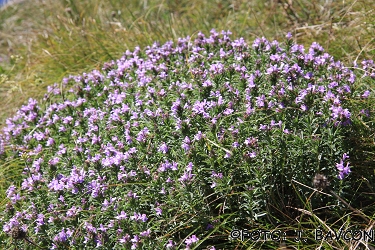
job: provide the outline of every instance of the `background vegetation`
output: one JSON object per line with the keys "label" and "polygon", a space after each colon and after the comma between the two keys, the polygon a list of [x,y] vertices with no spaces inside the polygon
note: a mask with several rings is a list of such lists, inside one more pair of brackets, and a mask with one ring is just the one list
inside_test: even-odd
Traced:
{"label": "background vegetation", "polygon": [[[101,68],[103,62],[119,58],[127,48],[132,50],[135,46],[145,47],[158,40],[160,43],[195,34],[199,31],[208,34],[211,29],[222,30],[231,30],[233,37],[244,37],[248,42],[263,36],[270,40],[282,40],[287,32],[291,32],[296,43],[304,44],[307,48],[312,42],[319,42],[327,52],[350,67],[356,62],[360,63],[361,59],[373,59],[375,54],[375,3],[371,0],[353,1],[344,1],[322,0],[318,1],[298,0],[271,0],[267,1],[223,0],[209,1],[187,0],[176,1],[168,0],[163,1],[149,0],[108,0],[104,1],[94,0],[75,1],[71,0],[28,0],[5,6],[0,11],[0,127],[4,126],[6,118],[10,116],[31,97],[40,99],[46,91],[46,87],[55,83],[60,83],[63,77]],[[374,134],[363,137],[359,134],[347,138],[354,147],[358,148],[357,154],[350,158],[356,166],[365,167],[374,166]],[[9,162],[0,167],[1,184],[0,197],[4,197],[4,192],[9,184],[17,179],[21,166]],[[368,209],[367,220],[373,220],[373,209]],[[359,176],[359,181],[366,185],[366,176]],[[374,196],[370,186],[368,196]],[[315,221],[316,225],[321,225],[320,221]],[[0,203],[4,206],[5,198]],[[367,206],[373,205],[371,200]]]}

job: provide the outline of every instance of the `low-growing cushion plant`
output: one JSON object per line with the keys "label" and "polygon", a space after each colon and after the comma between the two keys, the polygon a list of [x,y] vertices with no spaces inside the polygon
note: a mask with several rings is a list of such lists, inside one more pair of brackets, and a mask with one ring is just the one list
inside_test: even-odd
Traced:
{"label": "low-growing cushion plant", "polygon": [[[102,68],[83,75],[66,77],[62,83],[51,86],[40,104],[32,99],[20,109],[15,117],[8,119],[0,141],[1,160],[7,161],[18,159],[24,166],[22,180],[8,188],[6,209],[1,215],[4,244],[9,247],[14,243],[26,248],[84,249],[225,249],[246,247],[248,243],[228,240],[230,229],[249,229],[261,223],[269,223],[274,226],[295,219],[308,200],[310,208],[326,207],[327,220],[343,208],[336,196],[311,195],[311,190],[328,189],[335,193],[352,195],[355,179],[349,175],[356,170],[350,166],[351,143],[346,140],[357,124],[366,124],[369,114],[371,92],[365,83],[374,79],[373,61],[363,61],[362,84],[356,84],[356,74],[326,53],[320,45],[313,43],[309,49],[294,43],[289,34],[284,43],[259,38],[249,45],[243,38],[232,40],[229,31],[218,33],[214,29],[208,37],[200,33],[194,38],[188,37],[161,45],[156,43],[144,49],[137,48],[124,54],[120,60],[104,63]],[[353,100],[361,103],[353,107]]]}

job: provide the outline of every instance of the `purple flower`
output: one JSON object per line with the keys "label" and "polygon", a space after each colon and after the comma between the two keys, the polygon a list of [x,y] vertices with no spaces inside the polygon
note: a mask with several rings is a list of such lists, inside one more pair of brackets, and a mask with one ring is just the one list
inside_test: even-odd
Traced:
{"label": "purple flower", "polygon": [[187,171],[192,171],[193,163],[191,162],[189,162],[186,168]]}
{"label": "purple flower", "polygon": [[66,116],[68,117],[63,118],[63,123],[66,124],[70,124],[72,122],[73,118],[70,116]]}
{"label": "purple flower", "polygon": [[138,235],[134,235],[133,238],[132,240],[131,238],[131,242],[135,243],[139,242],[140,239]]}
{"label": "purple flower", "polygon": [[168,243],[166,244],[166,248],[169,249],[173,248],[175,246],[175,242],[174,244],[173,240],[168,240]]}
{"label": "purple flower", "polygon": [[67,236],[64,228],[63,227],[62,231],[61,231],[52,239],[56,242],[66,242],[68,238],[68,236]]}
{"label": "purple flower", "polygon": [[366,117],[370,117],[370,111],[368,109],[364,110],[366,109],[362,109],[360,112],[360,113],[365,115]]}
{"label": "purple flower", "polygon": [[351,114],[349,110],[347,109],[343,109],[341,113],[341,115],[347,119],[349,119],[351,116]]}
{"label": "purple flower", "polygon": [[340,163],[337,163],[336,166],[339,171],[342,171],[344,169],[343,160],[341,160]]}
{"label": "purple flower", "polygon": [[203,88],[204,87],[208,87],[213,85],[211,81],[209,79],[205,81],[202,83]]}
{"label": "purple flower", "polygon": [[244,140],[246,141],[243,143],[247,146],[255,146],[258,140],[258,139],[254,137],[251,137]]}
{"label": "purple flower", "polygon": [[99,228],[98,226],[98,231],[106,232],[107,230],[107,228],[102,224],[100,224]]}
{"label": "purple flower", "polygon": [[53,166],[57,164],[60,160],[58,157],[53,157],[55,158],[50,159],[48,163]]}
{"label": "purple flower", "polygon": [[34,138],[39,141],[43,140],[45,137],[44,133],[40,132],[39,133],[37,132],[34,134]]}
{"label": "purple flower", "polygon": [[172,113],[176,115],[178,111],[181,106],[180,107],[181,102],[180,99],[177,99],[176,101],[172,103],[172,105],[171,109]]}
{"label": "purple flower", "polygon": [[189,137],[186,136],[184,140],[183,141],[182,145],[181,146],[185,151],[189,151],[190,147],[190,145],[191,141],[190,141]]}
{"label": "purple flower", "polygon": [[[349,165],[350,163],[348,162],[345,167],[344,164],[343,160],[341,160],[339,161],[341,162],[336,164],[336,168],[339,170],[339,174],[338,178],[341,179],[342,179],[351,172]],[[346,158],[346,153],[345,156]]]}
{"label": "purple flower", "polygon": [[251,104],[246,104],[246,109],[247,107],[246,112],[246,114],[249,115],[254,113],[255,112],[255,108],[252,107]]}
{"label": "purple flower", "polygon": [[50,146],[54,145],[55,142],[53,138],[49,137],[46,143],[46,146]]}
{"label": "purple flower", "polygon": [[134,215],[129,217],[131,218],[130,219],[132,220],[146,222],[148,219],[146,215],[147,214],[142,214],[134,212]]}
{"label": "purple flower", "polygon": [[78,209],[76,206],[72,206],[66,213],[66,216],[69,217],[73,217],[77,215],[80,210],[81,212],[81,208],[78,207]]}
{"label": "purple flower", "polygon": [[307,111],[308,109],[306,105],[304,104],[303,103],[300,107],[302,111]]}
{"label": "purple flower", "polygon": [[168,147],[166,143],[164,141],[161,146],[159,148],[159,152],[163,152],[161,153],[166,154],[168,151]]}
{"label": "purple flower", "polygon": [[[161,190],[159,193],[164,195],[165,194],[166,194],[165,188],[163,186]],[[167,182],[168,182],[168,181],[167,180]]]}
{"label": "purple flower", "polygon": [[141,142],[145,142],[146,141],[146,137],[149,133],[149,131],[147,127],[143,128],[137,135],[137,141]]}
{"label": "purple flower", "polygon": [[140,236],[143,237],[149,237],[149,236],[151,232],[150,228],[149,230],[148,228],[147,230],[140,233]]}
{"label": "purple flower", "polygon": [[156,215],[160,216],[162,213],[162,209],[157,207],[156,209],[155,207]]}
{"label": "purple flower", "polygon": [[226,159],[231,157],[232,155],[228,152],[227,151],[224,157]]}
{"label": "purple flower", "polygon": [[137,193],[133,193],[133,192],[134,191],[130,190],[127,195],[127,196],[132,198],[135,199],[139,198],[139,196],[137,196]]}
{"label": "purple flower", "polygon": [[199,238],[196,237],[196,235],[192,235],[192,236],[186,239],[185,242],[188,248],[193,244],[199,241]]}
{"label": "purple flower", "polygon": [[264,107],[265,96],[264,95],[260,95],[262,96],[256,97],[256,105],[259,107]]}
{"label": "purple flower", "polygon": [[360,96],[363,98],[368,98],[370,94],[370,92],[371,91],[367,90]]}
{"label": "purple flower", "polygon": [[252,151],[254,152],[252,152],[248,154],[250,158],[255,158],[256,156],[256,152]]}
{"label": "purple flower", "polygon": [[16,187],[13,185],[12,185],[7,189],[6,193],[7,197],[8,198],[10,199],[12,204],[14,204],[18,201],[21,200],[21,197],[19,193],[16,193]]}
{"label": "purple flower", "polygon": [[260,124],[259,129],[260,130],[264,130],[268,129],[268,126],[266,125]]}
{"label": "purple flower", "polygon": [[131,235],[128,234],[124,235],[121,239],[120,237],[119,242],[123,244],[128,242],[130,238],[130,236]]}
{"label": "purple flower", "polygon": [[223,113],[223,114],[228,115],[232,114],[234,111],[233,109],[227,108]]}
{"label": "purple flower", "polygon": [[202,138],[206,136],[200,131],[198,131],[198,132],[194,137],[195,140],[198,141],[202,139]]}
{"label": "purple flower", "polygon": [[220,63],[215,63],[210,65],[210,71],[215,74],[221,74],[224,70],[224,66],[223,64],[219,62]]}
{"label": "purple flower", "polygon": [[60,126],[58,129],[59,132],[66,132],[66,130],[65,126]]}
{"label": "purple flower", "polygon": [[67,149],[66,148],[64,145],[65,144],[61,144],[60,146],[59,144],[59,151],[57,153],[58,155],[62,155],[65,154]]}
{"label": "purple flower", "polygon": [[114,164],[113,158],[111,157],[105,157],[107,158],[103,158],[101,162],[101,164],[105,167],[109,167],[113,164]]}
{"label": "purple flower", "polygon": [[349,158],[349,155],[346,153],[344,153],[342,157],[343,161],[344,160]]}
{"label": "purple flower", "polygon": [[16,187],[13,185],[9,186],[9,187],[6,192],[7,198],[9,198],[15,194],[16,192]]}
{"label": "purple flower", "polygon": [[277,74],[279,71],[279,67],[278,69],[277,65],[272,65],[266,70],[267,74]]}
{"label": "purple flower", "polygon": [[196,174],[192,174],[191,171],[185,171],[183,175],[178,179],[181,183],[186,182],[192,179],[195,175]]}
{"label": "purple flower", "polygon": [[214,171],[212,171],[211,177],[216,178],[222,179],[223,178],[223,174],[221,173],[217,173]]}

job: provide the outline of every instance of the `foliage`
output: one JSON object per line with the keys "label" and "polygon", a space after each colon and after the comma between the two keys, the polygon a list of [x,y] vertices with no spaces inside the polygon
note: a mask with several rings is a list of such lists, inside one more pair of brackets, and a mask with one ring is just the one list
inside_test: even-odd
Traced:
{"label": "foliage", "polygon": [[[172,48],[178,47],[178,37],[191,36],[190,42],[197,38],[198,31],[208,34],[211,29],[233,31],[233,37],[244,37],[245,44],[263,36],[269,41],[282,39],[288,31],[294,35],[287,43],[301,44],[307,48],[314,42],[321,44],[332,58],[327,55],[328,64],[339,58],[343,63],[332,67],[325,64],[311,72],[321,73],[322,82],[299,75],[300,89],[295,93],[286,89],[292,106],[278,113],[267,105],[277,97],[272,95],[272,74],[265,73],[272,63],[282,68],[281,62],[296,63],[301,66],[306,59],[291,59],[298,54],[290,53],[279,61],[270,60],[271,51],[254,51],[249,47],[250,58],[238,61],[230,53],[224,62],[219,56],[215,62],[202,55],[206,64],[198,67],[207,70],[211,63],[222,63],[227,66],[221,76],[217,76],[225,104],[236,103],[233,113],[219,118],[215,126],[203,118],[191,127],[206,129],[206,137],[199,142],[189,136],[190,144],[174,130],[173,118],[157,118],[170,123],[158,124],[158,128],[173,127],[164,131],[150,129],[150,133],[175,132],[162,139],[160,134],[151,139],[150,145],[161,140],[159,146],[170,146],[166,155],[157,150],[158,156],[148,156],[142,148],[134,154],[146,155],[138,161],[153,160],[153,172],[163,159],[172,157],[181,170],[195,157],[193,172],[196,182],[191,183],[191,194],[170,196],[164,205],[177,212],[170,220],[156,219],[148,222],[152,231],[149,239],[155,240],[158,231],[153,228],[163,225],[159,232],[169,231],[162,237],[169,247],[173,238],[177,238],[181,249],[188,243],[199,249],[214,245],[218,248],[275,248],[287,245],[303,249],[323,248],[338,249],[353,249],[373,243],[340,240],[326,241],[314,241],[313,229],[321,228],[329,232],[335,230],[372,229],[375,211],[374,202],[375,133],[373,95],[366,97],[365,90],[374,91],[373,62],[367,59],[374,57],[374,0],[325,1],[287,0],[247,1],[243,0],[223,1],[211,1],[103,0],[61,0],[15,1],[0,9],[0,125],[10,137],[2,139],[0,162],[0,211],[4,211],[2,225],[10,218],[9,210],[22,211],[30,201],[20,200],[13,204],[18,194],[28,194],[28,189],[22,190],[22,185],[31,175],[25,167],[33,167],[39,156],[48,160],[59,149],[49,146],[34,156],[32,151],[39,142],[35,137],[30,148],[13,148],[9,145],[28,145],[28,139],[15,141],[13,134],[41,132],[44,125],[36,128],[31,120],[30,127],[10,132],[8,127],[33,118],[33,111],[24,117],[31,105],[18,109],[33,97],[38,119],[45,116],[49,107],[55,103],[61,107],[50,111],[66,115],[70,113],[60,106],[68,100],[75,101],[78,95],[92,101],[82,104],[98,108],[101,100],[94,105],[93,97],[75,88],[86,86],[78,78],[90,78],[96,68],[99,75],[107,77],[108,70],[101,70],[104,62],[115,60],[111,70],[117,69],[117,60],[127,48],[133,51],[136,46],[143,48],[158,40],[162,45],[170,40],[176,41]],[[36,249],[41,238],[41,246],[52,242],[61,224],[50,227],[46,218],[42,227],[52,235],[34,234],[38,222],[35,218],[22,223],[29,226],[26,236],[23,228],[15,227],[10,233],[0,232],[0,247],[7,249],[13,244],[21,248]],[[263,101],[262,93],[251,92],[252,101],[246,101],[246,93],[240,93],[238,97],[223,83],[231,76],[237,90],[246,89],[247,82],[241,84],[242,71],[228,71],[230,62],[254,66],[254,56],[261,56],[264,64],[257,66],[262,73],[261,82],[265,100],[264,107],[256,107]],[[338,89],[344,86],[339,75],[350,79],[351,70],[357,76],[349,92],[335,93],[341,103],[330,106],[332,100],[320,103],[323,93],[303,93],[311,82],[326,86],[333,81],[324,77],[337,76]],[[238,229],[281,230],[289,233],[283,242],[249,240],[229,242],[227,237],[236,224]],[[342,123],[346,108],[350,113],[350,126],[325,126],[324,116],[329,120],[335,112]],[[205,90],[197,95],[197,89],[185,94],[200,104],[206,97],[209,105],[217,100]],[[211,214],[214,229],[204,231],[195,219]],[[303,230],[310,239],[304,243],[293,241],[294,230]],[[237,125],[246,110],[241,100],[254,105],[254,113]],[[170,101],[161,102],[160,109],[171,108],[180,93],[173,93]],[[231,107],[209,107],[209,115],[220,114]],[[291,101],[301,98],[312,106],[303,112],[300,105]],[[235,147],[232,126],[239,126],[239,147]],[[189,110],[181,114],[194,121],[200,116]],[[57,164],[56,170],[49,169],[48,161],[40,164],[53,176],[62,163]],[[57,142],[71,146],[73,137],[69,135]],[[152,194],[150,190],[142,190],[142,180],[136,185],[142,194]],[[194,82],[199,76],[186,73],[185,79]],[[147,90],[132,85],[130,89],[146,94]],[[89,162],[76,166],[87,170],[93,167]],[[180,208],[190,195],[195,202]],[[318,58],[325,53],[314,43]],[[166,63],[167,71],[182,66]],[[340,174],[345,175],[350,168],[351,173],[342,180],[335,178]],[[324,115],[313,115],[314,110],[325,109]],[[181,130],[188,134],[191,128],[183,123]],[[259,131],[259,125],[272,125],[270,129]],[[47,86],[51,86],[47,99],[42,101]],[[155,124],[147,118],[143,121],[154,129]],[[92,212],[88,209],[78,213],[87,217]],[[277,72],[288,83],[287,72]],[[138,52],[141,58],[148,58],[143,49]],[[251,137],[258,138],[256,145],[250,145]],[[224,168],[223,172],[209,172],[214,168]],[[277,47],[290,51],[286,43]],[[61,81],[67,75],[74,75],[73,79]],[[77,228],[86,230],[87,225],[77,224]],[[60,88],[61,95],[54,95],[55,88]],[[109,85],[108,79],[101,80],[100,84]],[[188,147],[192,150],[189,156],[184,156]],[[92,92],[96,94],[101,90],[94,86]],[[175,149],[179,141],[185,148]],[[171,80],[178,79],[178,75],[169,75]],[[189,46],[186,58],[193,53]],[[314,59],[303,71],[316,63]],[[106,143],[112,141],[105,132]],[[58,127],[51,130],[57,137]],[[184,238],[189,232],[193,234],[183,242]],[[293,122],[296,115],[304,118]],[[68,160],[57,154],[71,167]],[[65,169],[66,178],[72,174]],[[173,90],[165,89],[169,96]],[[282,128],[278,127],[278,121],[282,121]],[[118,179],[104,180],[113,183]],[[71,86],[75,91],[66,92]],[[166,110],[169,117],[173,110]],[[72,124],[64,125],[73,130]],[[163,78],[159,82],[168,85]],[[95,179],[92,175],[86,183]],[[124,100],[132,102],[127,95]],[[181,72],[190,72],[182,67]],[[158,77],[151,74],[153,81]],[[274,87],[280,87],[278,80]],[[65,157],[73,152],[68,150]],[[119,191],[124,187],[115,186]]]}

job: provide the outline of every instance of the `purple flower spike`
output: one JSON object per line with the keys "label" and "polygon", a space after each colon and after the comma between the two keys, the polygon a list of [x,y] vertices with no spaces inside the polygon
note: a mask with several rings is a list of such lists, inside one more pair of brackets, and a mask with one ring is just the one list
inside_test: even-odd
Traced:
{"label": "purple flower spike", "polygon": [[[345,167],[344,164],[343,160],[340,160],[340,163],[338,163],[337,162],[336,167],[339,171],[339,173],[338,178],[342,180],[347,175],[351,172],[349,165],[350,164],[348,161]],[[343,157],[343,159],[348,158],[347,154],[344,154]]]}

